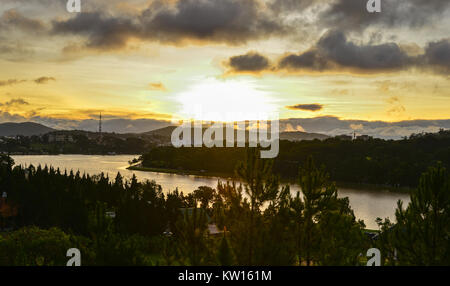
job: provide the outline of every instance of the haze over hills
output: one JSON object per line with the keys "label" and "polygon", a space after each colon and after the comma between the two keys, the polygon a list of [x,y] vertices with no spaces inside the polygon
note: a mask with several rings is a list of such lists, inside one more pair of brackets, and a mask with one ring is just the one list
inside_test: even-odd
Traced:
{"label": "haze over hills", "polygon": [[[280,132],[279,137],[282,140],[294,141],[311,140],[317,139],[324,140],[331,137],[326,135],[317,133],[311,133],[299,131],[291,131],[289,132]],[[177,127],[173,126],[166,127],[147,132],[143,133],[143,134],[151,136],[157,136],[162,138],[166,138],[170,142],[171,135],[173,130]],[[224,139],[225,137],[225,131],[224,129]],[[204,132],[205,128],[203,131]],[[235,137],[236,139],[236,134]],[[248,139],[248,134],[247,137]]]}
{"label": "haze over hills", "polygon": [[[323,134],[332,137],[343,134],[352,135],[356,132],[356,135],[368,135],[375,138],[399,140],[412,134],[425,133],[436,133],[441,129],[450,130],[450,119],[436,120],[413,120],[393,122],[354,120],[348,120],[330,116],[322,116],[311,118],[298,118],[280,119],[280,131],[287,132],[301,132]],[[172,125],[170,121],[151,119],[104,119],[102,122],[102,128],[103,132],[121,134],[141,134],[145,133]],[[0,122],[30,122],[34,122],[47,126],[56,130],[80,130],[92,132],[98,132],[99,121],[93,118],[84,120],[56,119],[39,117],[31,118],[23,118],[19,121],[12,119],[3,119],[0,115]]]}
{"label": "haze over hills", "polygon": [[[23,123],[0,123],[0,136],[15,136],[19,135],[26,136],[41,135],[52,132],[60,131],[64,131],[64,133],[71,132],[79,133],[84,131],[66,130],[58,130],[33,122],[25,122]],[[151,139],[152,138],[157,139],[161,143],[170,143],[172,131],[177,127],[173,126],[166,126],[168,127],[159,128],[151,131],[139,133],[134,133],[114,134],[118,137],[138,137]],[[330,137],[324,134],[296,131],[292,131],[290,132],[280,132],[280,140],[298,141],[305,140],[312,140],[316,139],[323,140]],[[113,135],[112,133],[108,133],[109,135]]]}
{"label": "haze over hills", "polygon": [[42,135],[56,130],[40,124],[32,122],[15,123],[9,122],[7,123],[0,123],[0,136],[5,136],[5,137],[21,135],[25,136]]}
{"label": "haze over hills", "polygon": [[[450,129],[450,120],[419,120],[405,121],[390,123],[378,121],[370,122],[366,121],[342,120],[332,117],[319,117],[310,119],[284,119],[280,120],[280,139],[293,141],[318,139],[321,140],[331,137],[344,134],[353,136],[355,131],[357,136],[366,134],[375,138],[399,140],[414,133],[434,133],[442,129],[446,130]],[[103,132],[120,137],[132,137],[136,136],[143,137],[157,137],[159,141],[169,139],[172,131],[174,128],[169,122],[155,120],[143,119],[141,120],[104,120],[102,123]],[[61,126],[52,124],[48,124],[39,121],[19,123],[0,123],[0,136],[31,135],[37,135],[59,130],[77,130],[96,133],[98,129],[98,121],[93,120],[89,120],[89,125],[84,124]]]}
{"label": "haze over hills", "polygon": [[289,132],[281,132],[280,135],[280,140],[296,141],[309,140],[316,140],[314,139],[324,140],[328,138],[330,138],[330,136],[318,133],[311,133],[299,131],[291,131]]}

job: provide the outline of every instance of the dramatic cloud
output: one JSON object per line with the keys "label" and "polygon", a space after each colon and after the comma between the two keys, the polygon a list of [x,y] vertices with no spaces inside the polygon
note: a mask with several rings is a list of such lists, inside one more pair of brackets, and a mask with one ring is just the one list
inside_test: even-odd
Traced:
{"label": "dramatic cloud", "polygon": [[425,65],[436,68],[439,71],[449,74],[450,70],[450,39],[447,39],[436,42],[429,43],[425,50],[425,53],[423,57],[425,61]]}
{"label": "dramatic cloud", "polygon": [[226,65],[230,68],[231,72],[259,72],[264,70],[269,69],[270,65],[268,58],[257,53],[253,52],[250,52],[244,55],[234,56],[230,58]]}
{"label": "dramatic cloud", "polygon": [[74,17],[67,20],[53,21],[53,34],[82,35],[88,38],[86,47],[90,48],[110,50],[124,48],[127,44],[129,39],[133,38],[177,45],[192,42],[205,42],[224,43],[233,45],[246,43],[250,40],[285,33],[286,29],[268,16],[257,0],[202,0],[164,1],[158,0],[152,2],[149,8],[145,9],[132,17],[128,15],[113,15],[97,12],[89,12],[79,13]]}
{"label": "dramatic cloud", "polygon": [[103,49],[115,49],[124,47],[130,37],[138,34],[138,28],[132,23],[131,19],[109,16],[111,17],[104,16],[98,12],[92,13],[78,13],[75,17],[65,21],[55,21],[53,24],[53,32],[56,34],[80,34],[88,37],[87,47]]}
{"label": "dramatic cloud", "polygon": [[371,25],[375,25],[384,28],[389,28],[403,26],[411,28],[418,28],[431,24],[436,21],[440,21],[450,7],[450,1],[446,0],[382,0],[382,13],[367,13],[366,8],[367,0],[350,1],[346,0],[335,0],[320,16],[320,21],[324,26],[349,30],[357,30],[362,31]]}
{"label": "dramatic cloud", "polygon": [[415,60],[409,57],[396,43],[388,43],[376,45],[358,45],[348,40],[343,32],[339,31],[330,31],[323,36],[312,50],[296,55],[287,55],[280,60],[279,64],[279,68],[296,69],[300,70],[305,69],[316,71],[321,71],[331,69],[347,69],[371,72],[380,71],[400,70],[411,65]]}
{"label": "dramatic cloud", "polygon": [[310,49],[302,53],[296,54],[284,54],[278,61],[276,67],[269,66],[269,59],[263,55],[255,53],[244,55],[231,57],[228,61],[228,65],[232,70],[237,71],[257,72],[266,71],[281,72],[279,71],[300,72],[328,72],[339,73],[343,72],[360,73],[372,73],[393,72],[402,70],[406,70],[413,67],[425,70],[432,70],[438,73],[448,73],[450,70],[450,43],[448,39],[444,39],[436,42],[431,42],[424,48],[425,53],[417,55],[410,55],[398,45],[394,42],[372,45],[374,44],[357,44],[349,40],[342,31],[329,31],[322,36]]}
{"label": "dramatic cloud", "polygon": [[50,81],[55,81],[56,79],[52,77],[41,77],[36,79],[33,81],[37,84],[45,84],[49,82]]}
{"label": "dramatic cloud", "polygon": [[285,107],[292,110],[297,110],[310,111],[314,112],[323,109],[323,105],[319,104],[297,104],[299,105],[289,106]]}
{"label": "dramatic cloud", "polygon": [[322,55],[316,50],[311,50],[297,55],[295,54],[290,54],[283,57],[279,62],[279,68],[283,69],[294,70],[303,70],[322,71],[333,68],[335,66],[327,58]]}
{"label": "dramatic cloud", "polygon": [[[82,1],[82,13],[67,13],[66,7],[67,0],[0,0],[0,60],[1,64],[0,89],[7,98],[0,101],[4,105],[14,95],[30,100],[30,106],[21,106],[14,110],[26,119],[43,120],[44,113],[33,108],[46,108],[45,114],[55,118],[54,126],[80,127],[80,123],[59,118],[92,118],[72,106],[66,102],[84,102],[90,111],[102,108],[118,118],[168,118],[141,114],[140,106],[133,105],[143,102],[142,90],[166,91],[164,84],[171,83],[170,89],[160,103],[151,107],[154,113],[173,113],[178,106],[178,94],[207,78],[217,76],[218,62],[224,69],[224,75],[268,74],[267,77],[255,79],[254,90],[266,92],[274,107],[281,107],[281,116],[294,113],[284,108],[286,102],[303,103],[296,100],[299,91],[325,105],[327,113],[362,118],[448,118],[445,107],[448,92],[450,68],[449,18],[450,0],[382,0],[382,13],[367,13],[365,0],[102,0]],[[436,129],[438,125],[374,126],[356,122],[349,123],[338,120],[335,127],[325,132],[332,134],[352,130],[352,126],[362,126],[362,130],[379,134],[399,134],[422,128]],[[47,70],[64,72],[64,81],[44,86],[39,84],[54,81],[52,77],[40,77]],[[321,113],[319,106],[301,104],[296,110],[310,110],[313,115]],[[308,129],[308,121],[301,124],[290,124],[293,130]],[[14,118],[13,111],[3,112],[5,118]],[[37,89],[45,87],[46,92],[41,95]],[[74,87],[67,93],[64,84]],[[159,75],[145,80],[146,74]],[[291,78],[298,74],[303,78]],[[90,59],[78,60],[86,56]]]}
{"label": "dramatic cloud", "polygon": [[348,41],[343,32],[337,31],[331,31],[321,38],[317,44],[318,49],[329,59],[344,67],[348,67],[366,70],[384,70],[399,69],[404,67],[409,64],[410,60],[408,56],[401,50],[397,44],[393,43],[389,43],[377,45],[358,45]]}
{"label": "dramatic cloud", "polygon": [[208,41],[235,44],[242,44],[252,39],[256,39],[280,33],[285,31],[284,27],[280,26],[276,20],[270,19],[257,0],[184,0],[182,1],[177,1],[173,7],[164,3],[164,1],[156,1],[146,10],[142,12],[142,21],[145,27],[145,33],[147,37],[155,37],[162,42],[167,42],[178,43],[184,40],[193,40]]}

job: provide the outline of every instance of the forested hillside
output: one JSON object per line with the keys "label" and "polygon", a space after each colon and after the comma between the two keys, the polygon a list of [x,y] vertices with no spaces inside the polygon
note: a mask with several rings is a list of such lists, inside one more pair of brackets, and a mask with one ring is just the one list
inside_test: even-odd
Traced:
{"label": "forested hillside", "polygon": [[[274,163],[274,172],[287,179],[294,179],[298,174],[298,169],[306,160],[309,156],[313,156],[319,165],[325,165],[333,180],[340,182],[384,185],[398,187],[412,187],[417,186],[420,175],[429,166],[439,161],[446,167],[450,167],[450,131],[442,131],[438,133],[413,135],[406,139],[397,141],[377,139],[347,141],[334,138],[321,141],[320,140],[293,142],[280,140],[280,152]],[[238,161],[243,159],[246,150],[242,148],[175,148],[170,146],[156,147],[141,157],[143,167],[153,168],[172,169],[182,171],[198,171],[206,173],[219,173],[232,176],[234,172],[234,167]]]}

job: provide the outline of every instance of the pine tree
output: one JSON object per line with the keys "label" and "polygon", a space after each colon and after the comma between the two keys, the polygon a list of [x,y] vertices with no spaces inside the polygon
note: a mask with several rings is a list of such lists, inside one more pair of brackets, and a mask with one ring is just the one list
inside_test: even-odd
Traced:
{"label": "pine tree", "polygon": [[279,184],[278,177],[274,176],[272,173],[273,160],[264,160],[259,158],[259,150],[255,148],[247,149],[246,161],[239,163],[236,168],[236,174],[244,183],[244,188],[245,192],[250,199],[250,209],[248,229],[248,257],[247,264],[252,266],[253,262],[255,233],[255,219],[260,213],[261,206],[267,201],[275,199],[278,193]]}
{"label": "pine tree", "polygon": [[219,265],[224,266],[230,266],[234,265],[235,261],[234,253],[233,252],[226,237],[226,232],[224,232],[223,236],[220,243],[219,250],[217,256],[219,263]]}
{"label": "pine tree", "polygon": [[387,264],[414,265],[450,265],[450,184],[449,175],[445,168],[440,164],[435,167],[429,168],[428,171],[421,176],[418,188],[411,193],[411,201],[405,210],[403,207],[403,203],[399,200],[396,215],[397,224],[393,224],[388,221],[381,223],[383,232],[382,231],[380,242]]}
{"label": "pine tree", "polygon": [[329,175],[322,169],[318,169],[315,165],[312,157],[309,157],[304,166],[300,168],[299,179],[299,184],[303,195],[303,235],[300,243],[306,263],[309,267],[313,261],[313,254],[317,247],[317,230],[316,223],[320,218],[321,212],[330,207],[337,198],[337,190],[335,185],[329,182]]}
{"label": "pine tree", "polygon": [[206,265],[209,261],[209,250],[206,236],[207,228],[207,219],[206,214],[203,209],[193,208],[188,209],[184,209],[184,218],[177,221],[174,231],[180,256],[180,262],[187,265],[194,266]]}

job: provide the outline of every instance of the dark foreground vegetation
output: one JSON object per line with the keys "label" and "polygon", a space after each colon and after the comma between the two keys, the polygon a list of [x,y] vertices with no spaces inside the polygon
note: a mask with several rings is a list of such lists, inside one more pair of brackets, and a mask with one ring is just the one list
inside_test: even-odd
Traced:
{"label": "dark foreground vegetation", "polygon": [[[396,214],[397,224],[379,219],[380,231],[376,239],[370,238],[364,230],[364,222],[356,220],[347,198],[338,198],[336,187],[323,169],[317,168],[310,157],[299,169],[297,180],[303,191],[303,195],[291,194],[289,187],[280,185],[278,177],[272,171],[273,161],[259,159],[257,150],[249,149],[243,161],[237,163],[236,174],[244,184],[218,183],[217,189],[202,187],[187,195],[175,191],[165,194],[155,182],[124,181],[119,173],[113,181],[103,175],[94,176],[66,173],[47,167],[15,167],[11,158],[6,156],[0,158],[0,191],[8,194],[9,217],[4,211],[0,222],[3,230],[0,234],[0,265],[63,265],[67,262],[66,251],[70,248],[80,248],[83,265],[364,265],[366,252],[371,246],[381,249],[382,265],[450,265],[450,185],[448,172],[439,164],[422,175],[417,189],[411,193],[411,204],[405,207],[399,202]],[[211,232],[210,225],[215,225],[220,232]]]}
{"label": "dark foreground vegetation", "polygon": [[[309,156],[313,156],[318,166],[325,165],[332,180],[341,183],[369,184],[393,187],[417,187],[420,176],[430,166],[435,165],[439,160],[445,168],[450,168],[450,131],[442,131],[435,133],[413,135],[402,140],[384,140],[380,139],[358,140],[343,140],[336,138],[330,138],[322,141],[318,140],[294,142],[280,140],[280,151],[274,162],[273,171],[282,178],[293,181],[297,179],[299,167],[305,164]],[[149,152],[141,156],[142,167],[153,168],[159,168],[164,170],[192,171],[199,173],[233,176],[235,165],[245,157],[245,149],[241,148],[176,148],[168,146],[154,148]]]}

